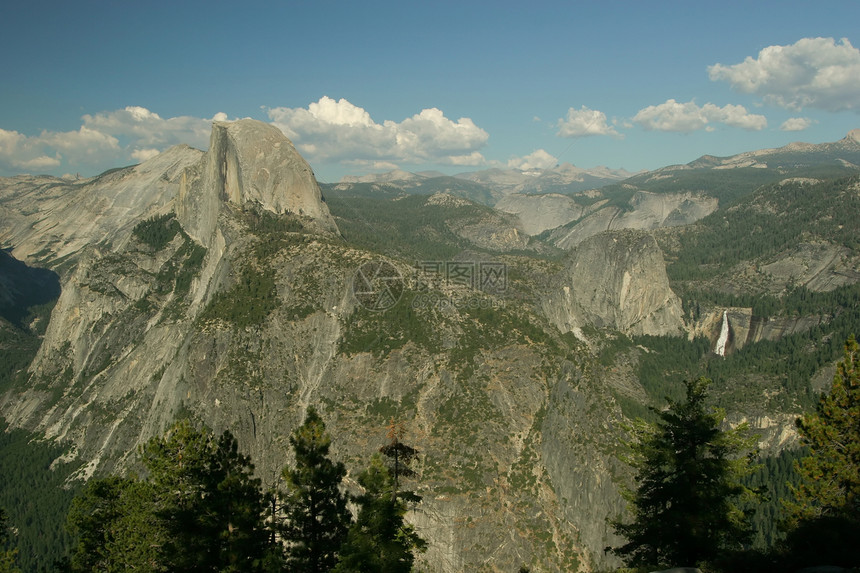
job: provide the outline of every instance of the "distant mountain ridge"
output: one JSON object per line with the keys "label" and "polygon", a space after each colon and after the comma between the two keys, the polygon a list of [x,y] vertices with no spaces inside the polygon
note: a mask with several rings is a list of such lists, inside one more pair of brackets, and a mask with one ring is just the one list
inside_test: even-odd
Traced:
{"label": "distant mountain ridge", "polygon": [[[212,143],[206,153],[179,145],[137,166],[120,168],[86,180],[23,176],[0,180],[0,351],[33,354],[0,371],[0,412],[9,424],[75,447],[55,464],[76,458],[79,479],[134,467],[136,448],[180,416],[235,433],[268,488],[291,460],[288,437],[310,405],[317,405],[335,439],[332,456],[359,468],[383,442],[390,419],[406,421],[409,441],[423,454],[416,489],[425,499],[410,519],[429,545],[421,568],[439,573],[479,570],[601,571],[620,564],[603,548],[620,543],[606,523],[625,512],[621,489],[633,480],[618,451],[628,422],[680,391],[683,377],[713,376],[716,403],[735,421],[749,420],[764,451],[776,452],[797,442],[794,420],[832,373],[841,344],[860,321],[860,193],[858,132],[834,144],[793,144],[753,156],[760,166],[708,157],[579,191],[546,192],[554,183],[587,177],[572,166],[532,174],[507,170],[483,174],[500,187],[469,178],[423,173],[318,186],[310,167],[280,133],[259,121],[213,124]],[[373,285],[376,294],[397,292],[398,301],[384,311],[366,306],[356,289],[357,272],[378,272],[382,262],[395,271]],[[543,182],[540,193],[506,192],[525,181]],[[724,356],[713,352],[724,319],[729,333]]]}
{"label": "distant mountain ridge", "polygon": [[431,180],[442,177],[460,179],[489,187],[493,196],[498,199],[509,194],[536,194],[551,193],[570,194],[601,188],[614,183],[627,182],[635,185],[642,181],[651,182],[665,177],[668,172],[748,168],[765,169],[794,169],[805,166],[833,165],[860,170],[860,129],[852,129],[840,141],[815,144],[800,142],[793,142],[781,147],[749,151],[723,157],[704,155],[688,163],[669,165],[648,171],[630,172],[624,169],[614,169],[604,166],[581,168],[569,163],[562,163],[551,168],[526,170],[493,168],[447,176],[435,171],[415,173],[397,169],[388,172],[346,176],[341,179],[340,184],[370,183],[387,184],[406,189],[427,187]]}
{"label": "distant mountain ridge", "polygon": [[683,166],[694,169],[704,168],[719,169],[726,169],[744,167],[769,168],[792,168],[804,163],[809,164],[819,164],[832,161],[860,169],[860,129],[853,129],[840,141],[817,144],[812,144],[801,142],[793,142],[779,148],[765,149],[746,152],[722,158],[709,155],[703,156]]}
{"label": "distant mountain ridge", "polygon": [[496,199],[512,193],[534,194],[554,192],[559,193],[571,193],[599,187],[624,180],[636,174],[622,169],[613,169],[603,166],[587,169],[580,168],[568,163],[563,163],[547,169],[505,169],[495,168],[447,176],[434,172],[413,173],[397,169],[388,172],[355,176],[346,176],[341,179],[340,184],[370,183],[389,184],[406,188],[420,188],[432,185],[432,180],[439,178],[460,180],[488,187]]}
{"label": "distant mountain ridge", "polygon": [[764,184],[776,182],[791,176],[807,177],[848,175],[860,169],[860,129],[853,129],[840,141],[817,144],[794,142],[778,148],[749,151],[726,157],[704,155],[689,163],[666,166],[655,170],[636,173],[601,166],[585,170],[565,162],[548,169],[521,170],[496,168],[445,176],[434,172],[414,173],[398,170],[383,173],[344,177],[334,188],[344,192],[352,185],[384,185],[388,189],[413,194],[447,193],[484,204],[519,217],[521,231],[532,236],[552,231],[550,239],[556,246],[567,249],[602,231],[624,229],[651,229],[689,224],[742,197]]}

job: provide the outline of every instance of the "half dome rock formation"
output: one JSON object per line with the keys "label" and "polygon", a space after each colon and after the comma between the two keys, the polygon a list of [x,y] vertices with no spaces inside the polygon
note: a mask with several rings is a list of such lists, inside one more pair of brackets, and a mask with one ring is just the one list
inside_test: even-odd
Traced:
{"label": "half dome rock formation", "polygon": [[628,334],[664,335],[681,333],[683,326],[681,301],[670,287],[661,250],[653,237],[646,233],[626,230],[605,232],[585,240],[571,253],[565,269],[559,275],[554,289],[544,303],[544,309],[550,319],[563,331],[571,331],[587,324],[615,329]]}
{"label": "half dome rock formation", "polygon": [[202,244],[209,245],[216,227],[220,205],[226,202],[241,208],[251,203],[276,214],[292,213],[312,220],[321,230],[335,232],[336,226],[323,200],[319,186],[309,165],[301,156],[286,136],[274,126],[255,120],[244,119],[232,122],[213,122],[209,149],[200,162],[186,170],[182,177],[176,207],[178,218],[188,234]]}

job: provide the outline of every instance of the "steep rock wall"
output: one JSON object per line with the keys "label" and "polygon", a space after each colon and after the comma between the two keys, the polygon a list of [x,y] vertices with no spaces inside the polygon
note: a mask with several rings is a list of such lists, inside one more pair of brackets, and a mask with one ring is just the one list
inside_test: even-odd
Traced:
{"label": "steep rock wall", "polygon": [[336,226],[322,198],[321,192],[310,167],[283,133],[273,126],[254,120],[246,119],[233,122],[215,122],[211,133],[209,150],[199,163],[186,170],[182,176],[176,207],[180,222],[191,237],[207,246],[215,234],[221,204],[228,203],[240,208],[249,203],[276,214],[291,213],[305,217],[316,222],[323,231],[336,232]]}
{"label": "steep rock wall", "polygon": [[670,288],[662,254],[654,238],[648,234],[631,231],[603,233],[581,243],[569,256],[565,266],[543,303],[544,312],[564,333],[588,325],[611,328],[630,334],[679,334],[683,327],[681,302]]}

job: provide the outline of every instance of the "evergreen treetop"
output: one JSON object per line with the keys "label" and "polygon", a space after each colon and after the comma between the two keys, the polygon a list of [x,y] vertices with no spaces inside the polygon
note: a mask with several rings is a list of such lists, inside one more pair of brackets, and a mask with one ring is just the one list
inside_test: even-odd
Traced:
{"label": "evergreen treetop", "polygon": [[346,473],[343,463],[333,461],[328,457],[331,439],[320,416],[314,407],[309,407],[303,424],[292,433],[290,441],[295,453],[295,467],[282,470],[287,489],[282,495],[285,517],[281,533],[287,544],[287,562],[291,571],[314,573],[329,571],[336,565],[339,548],[346,537],[352,519],[347,507],[347,496],[339,490]]}
{"label": "evergreen treetop", "polygon": [[744,426],[731,430],[721,429],[725,413],[706,408],[708,378],[686,382],[686,398],[682,401],[669,401],[668,409],[657,412],[658,420],[652,424],[642,422],[636,427],[630,462],[635,470],[636,490],[625,492],[634,520],[630,523],[614,523],[615,532],[627,538],[626,544],[613,550],[632,566],[690,566],[717,558],[726,550],[740,547],[750,534],[746,516],[735,503],[738,499],[749,492],[738,480],[749,471],[749,458],[741,455],[753,446]]}

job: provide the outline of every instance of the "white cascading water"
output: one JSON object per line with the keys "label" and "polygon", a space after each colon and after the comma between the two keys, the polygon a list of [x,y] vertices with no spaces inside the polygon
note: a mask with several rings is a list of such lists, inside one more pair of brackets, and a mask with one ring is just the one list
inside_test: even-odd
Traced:
{"label": "white cascading water", "polygon": [[728,340],[729,328],[727,315],[727,311],[724,311],[723,313],[721,329],[720,334],[717,341],[715,349],[715,353],[720,356],[725,356],[726,345]]}

